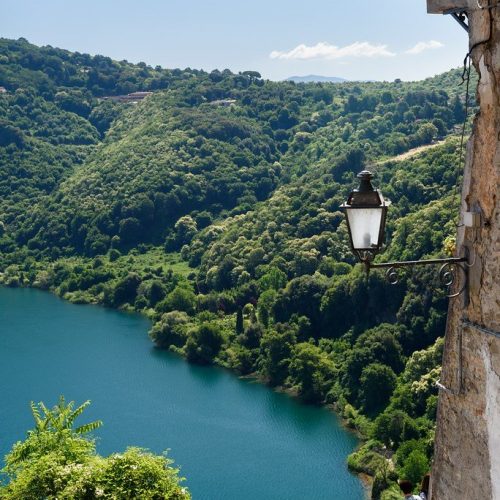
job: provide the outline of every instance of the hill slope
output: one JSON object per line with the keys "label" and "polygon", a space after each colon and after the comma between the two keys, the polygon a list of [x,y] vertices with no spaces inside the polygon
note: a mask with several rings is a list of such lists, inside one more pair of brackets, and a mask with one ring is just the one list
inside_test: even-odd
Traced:
{"label": "hill slope", "polygon": [[[5,284],[45,287],[74,302],[90,302],[144,312],[156,321],[150,335],[157,344],[183,354],[192,362],[221,364],[243,374],[252,373],[273,386],[284,386],[307,402],[333,403],[349,422],[372,440],[350,463],[353,468],[375,474],[383,461],[377,451],[384,446],[397,450],[397,468],[402,475],[413,449],[423,464],[430,458],[436,398],[433,382],[439,375],[439,356],[446,312],[445,292],[431,288],[432,270],[420,270],[391,288],[379,272],[365,276],[348,249],[345,222],[337,209],[355,184],[355,173],[373,163],[379,187],[394,202],[390,213],[388,258],[414,258],[441,253],[454,233],[454,189],[461,169],[456,132],[465,116],[456,71],[414,83],[305,83],[263,81],[257,72],[167,70],[30,45],[26,40],[0,40],[0,84],[9,91],[0,95],[0,280]],[[155,91],[134,105],[101,98],[136,91]],[[436,147],[412,151],[440,140]]]}

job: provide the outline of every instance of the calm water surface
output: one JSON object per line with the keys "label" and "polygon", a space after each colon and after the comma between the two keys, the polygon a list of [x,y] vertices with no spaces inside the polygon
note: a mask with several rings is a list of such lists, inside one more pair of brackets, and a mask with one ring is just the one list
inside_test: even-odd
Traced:
{"label": "calm water surface", "polygon": [[28,405],[30,400],[46,402],[52,406],[60,394],[79,403],[91,398],[92,404],[80,422],[101,418],[105,425],[96,432],[99,452],[106,454],[122,450],[128,445],[145,447],[157,452],[169,449],[195,499],[217,500],[314,499],[354,500],[363,498],[363,490],[359,481],[346,470],[345,458],[356,447],[356,439],[341,428],[335,416],[326,410],[302,405],[283,394],[277,394],[259,384],[241,380],[222,369],[191,366],[174,355],[154,349],[147,336],[149,321],[142,317],[96,307],[71,305],[43,291],[0,288],[0,455],[4,456],[15,440],[22,439],[33,424]]}

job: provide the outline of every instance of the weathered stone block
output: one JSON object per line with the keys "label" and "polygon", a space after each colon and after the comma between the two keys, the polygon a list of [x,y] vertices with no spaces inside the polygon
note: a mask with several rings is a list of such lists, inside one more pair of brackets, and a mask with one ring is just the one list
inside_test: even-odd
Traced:
{"label": "weathered stone block", "polygon": [[453,9],[460,8],[465,8],[469,7],[469,0],[427,0],[427,12],[431,14],[442,14]]}

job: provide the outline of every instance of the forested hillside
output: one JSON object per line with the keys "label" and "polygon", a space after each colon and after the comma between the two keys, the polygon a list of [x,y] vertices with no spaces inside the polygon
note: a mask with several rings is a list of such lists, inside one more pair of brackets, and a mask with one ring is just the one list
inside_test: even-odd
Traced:
{"label": "forested hillside", "polygon": [[[453,246],[457,197],[455,188],[461,171],[458,135],[465,113],[458,69],[420,82],[320,83],[269,82],[255,72],[168,70],[29,44],[26,40],[0,40],[0,108],[0,281],[11,286],[34,286],[52,290],[68,300],[141,311],[155,320],[150,336],[158,346],[175,350],[194,363],[218,363],[241,374],[252,374],[272,386],[287,389],[309,403],[330,403],[369,440],[349,461],[352,468],[375,476],[374,499],[400,474],[415,481],[426,472],[431,455],[440,360],[447,302],[445,292],[431,286],[433,271],[419,270],[392,287],[378,271],[366,276],[350,252],[340,206],[355,185],[355,174],[369,164],[376,173],[376,184],[393,203],[389,213],[387,258],[404,259],[442,254]],[[154,91],[152,95],[134,104],[102,99],[137,91]],[[414,154],[397,156],[419,146],[429,146]],[[395,472],[384,461],[394,453]]]}

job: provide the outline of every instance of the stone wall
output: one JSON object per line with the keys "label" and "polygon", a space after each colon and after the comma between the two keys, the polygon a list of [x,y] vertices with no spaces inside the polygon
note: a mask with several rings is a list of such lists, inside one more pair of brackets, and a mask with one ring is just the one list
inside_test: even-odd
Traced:
{"label": "stone wall", "polygon": [[[440,391],[435,446],[435,457],[432,473],[432,500],[459,498],[468,500],[491,499],[500,500],[500,337],[494,334],[500,331],[500,237],[499,204],[500,154],[500,5],[492,9],[479,9],[477,0],[469,0],[470,47],[482,41],[472,52],[473,65],[480,77],[477,90],[480,110],[475,119],[473,133],[468,143],[462,195],[462,222],[464,212],[478,212],[482,215],[479,228],[459,227],[457,238],[457,252],[462,254],[468,249],[473,265],[469,271],[469,296],[450,300],[441,383],[447,388]],[[435,12],[444,0],[428,0],[428,12]],[[465,0],[450,1],[444,3],[463,7]],[[480,0],[479,5],[486,5],[487,0]],[[490,0],[492,5],[499,0]]]}

